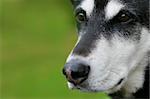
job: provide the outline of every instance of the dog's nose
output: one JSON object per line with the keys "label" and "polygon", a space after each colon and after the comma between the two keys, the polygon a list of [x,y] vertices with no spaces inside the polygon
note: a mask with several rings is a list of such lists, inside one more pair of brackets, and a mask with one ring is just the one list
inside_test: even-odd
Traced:
{"label": "dog's nose", "polygon": [[87,79],[88,77],[88,75],[90,71],[90,66],[82,64],[83,63],[70,62],[72,63],[67,63],[63,69],[63,73],[66,77],[68,81],[76,85],[81,83]]}

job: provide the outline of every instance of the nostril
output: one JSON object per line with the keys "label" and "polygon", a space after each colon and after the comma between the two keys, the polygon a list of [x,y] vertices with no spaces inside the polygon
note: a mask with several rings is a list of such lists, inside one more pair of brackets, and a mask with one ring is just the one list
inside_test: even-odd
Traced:
{"label": "nostril", "polygon": [[64,67],[62,71],[63,75],[67,76],[66,75],[66,72]]}
{"label": "nostril", "polygon": [[81,65],[80,66],[77,71],[72,71],[71,73],[71,77],[76,80],[77,79],[81,78],[85,78],[85,80],[88,76],[90,69],[90,67],[89,66]]}
{"label": "nostril", "polygon": [[82,77],[82,73],[80,72],[71,72],[71,77],[76,80],[77,79]]}
{"label": "nostril", "polygon": [[87,66],[86,70],[85,71],[85,76],[89,74],[90,70],[90,66]]}

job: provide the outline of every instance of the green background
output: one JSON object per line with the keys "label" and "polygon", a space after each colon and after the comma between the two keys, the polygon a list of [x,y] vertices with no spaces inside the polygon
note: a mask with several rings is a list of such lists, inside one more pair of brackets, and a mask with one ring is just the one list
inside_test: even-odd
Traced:
{"label": "green background", "polygon": [[0,16],[1,22],[0,26],[1,34],[0,42],[2,46],[1,50],[1,62],[2,64],[1,69],[0,84],[1,82],[0,90],[1,88],[0,95],[0,99],[109,99],[105,94],[99,93],[84,93],[76,90],[74,91],[69,90],[67,87],[66,81],[61,71],[67,57],[69,53],[73,47],[76,41],[77,37],[75,29],[75,25],[72,6],[69,0],[4,0],[0,2]]}

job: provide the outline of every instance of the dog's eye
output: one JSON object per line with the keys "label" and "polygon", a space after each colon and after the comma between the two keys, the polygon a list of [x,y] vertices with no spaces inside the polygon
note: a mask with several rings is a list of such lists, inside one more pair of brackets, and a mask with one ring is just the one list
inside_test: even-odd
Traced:
{"label": "dog's eye", "polygon": [[87,20],[85,11],[81,10],[80,11],[76,13],[76,20],[80,23],[85,22]]}
{"label": "dog's eye", "polygon": [[127,22],[131,20],[132,19],[130,15],[128,13],[124,13],[123,12],[119,13],[119,14],[117,18],[118,21],[121,22]]}
{"label": "dog's eye", "polygon": [[118,17],[119,21],[123,22],[127,22],[130,18],[127,14],[122,14]]}
{"label": "dog's eye", "polygon": [[76,20],[81,23],[82,22],[86,21],[86,15],[85,17],[84,13],[78,13],[76,16]]}

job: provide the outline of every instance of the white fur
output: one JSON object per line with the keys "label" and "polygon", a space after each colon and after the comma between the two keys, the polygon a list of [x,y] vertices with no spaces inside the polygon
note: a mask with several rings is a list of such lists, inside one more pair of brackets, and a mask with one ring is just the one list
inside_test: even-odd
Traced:
{"label": "white fur", "polygon": [[128,79],[124,85],[122,89],[124,90],[124,93],[125,91],[127,95],[130,93],[134,93],[138,90],[136,89],[142,88],[144,81],[144,77],[145,71],[144,73],[145,68],[142,67],[146,64],[142,65],[138,67],[133,71],[130,73]]}
{"label": "white fur", "polygon": [[107,20],[111,19],[116,15],[120,12],[119,11],[125,6],[118,0],[111,0],[111,2],[110,0],[106,6],[105,11],[105,17]]}
{"label": "white fur", "polygon": [[126,94],[130,93],[134,93],[140,88],[142,88],[144,82],[145,66],[147,66],[147,65],[150,60],[147,52],[150,51],[150,36],[149,31],[145,28],[142,29],[141,41],[138,45],[138,49],[135,54],[137,55],[133,56],[131,60],[132,60],[131,63],[132,66],[134,66],[130,69],[134,70],[129,74],[128,79],[124,86],[123,85],[123,90],[124,88],[125,92],[129,92]]}
{"label": "white fur", "polygon": [[84,10],[86,11],[88,17],[89,16],[90,16],[94,8],[94,0],[83,0],[79,6],[77,7],[80,7]]}
{"label": "white fur", "polygon": [[[142,61],[145,60],[146,53],[150,50],[150,36],[149,32],[146,28],[142,28],[141,33],[141,39],[138,43],[134,41],[125,39],[121,37],[114,35],[113,39],[109,41],[104,38],[102,38],[99,40],[97,40],[96,47],[88,57],[84,57],[77,55],[75,55],[71,53],[70,57],[68,57],[67,62],[68,62],[73,59],[79,59],[82,61],[88,63],[91,68],[91,70],[88,79],[81,86],[77,86],[82,90],[87,91],[104,91],[113,92],[119,90],[122,88],[127,91],[132,93],[136,91],[138,89],[142,87],[144,74],[144,69],[146,65],[147,61]],[[115,86],[121,78],[125,78],[124,82],[119,86],[115,87]],[[72,88],[75,87],[69,83],[68,85]]]}
{"label": "white fur", "polygon": [[[92,90],[96,90],[103,91],[108,90],[114,87],[119,81],[121,79],[126,77],[128,73],[128,67],[129,69],[127,62],[128,64],[128,57],[131,57],[132,54],[135,50],[135,44],[131,42],[125,41],[118,37],[116,37],[111,41],[107,41],[107,40],[103,38],[102,40],[97,41],[97,47],[89,57],[91,69],[91,72],[93,72],[89,77],[90,86]],[[111,46],[109,42],[111,42],[112,45]],[[96,87],[93,87],[94,86]]]}
{"label": "white fur", "polygon": [[107,91],[107,93],[112,93],[118,90],[122,87],[123,92],[125,92],[126,96],[130,95],[131,93],[135,93],[138,89],[142,88],[144,81],[144,77],[145,71],[144,73],[145,67],[146,65],[147,67],[148,61],[150,61],[147,54],[149,54],[146,52],[150,51],[150,34],[148,29],[144,28],[142,28],[141,33],[141,39],[139,43],[134,47],[136,47],[136,51],[134,51],[133,55],[129,57],[128,62],[129,64],[128,68],[129,66],[128,70],[130,71],[127,77],[126,81],[123,85],[118,88],[114,88],[110,90]]}

